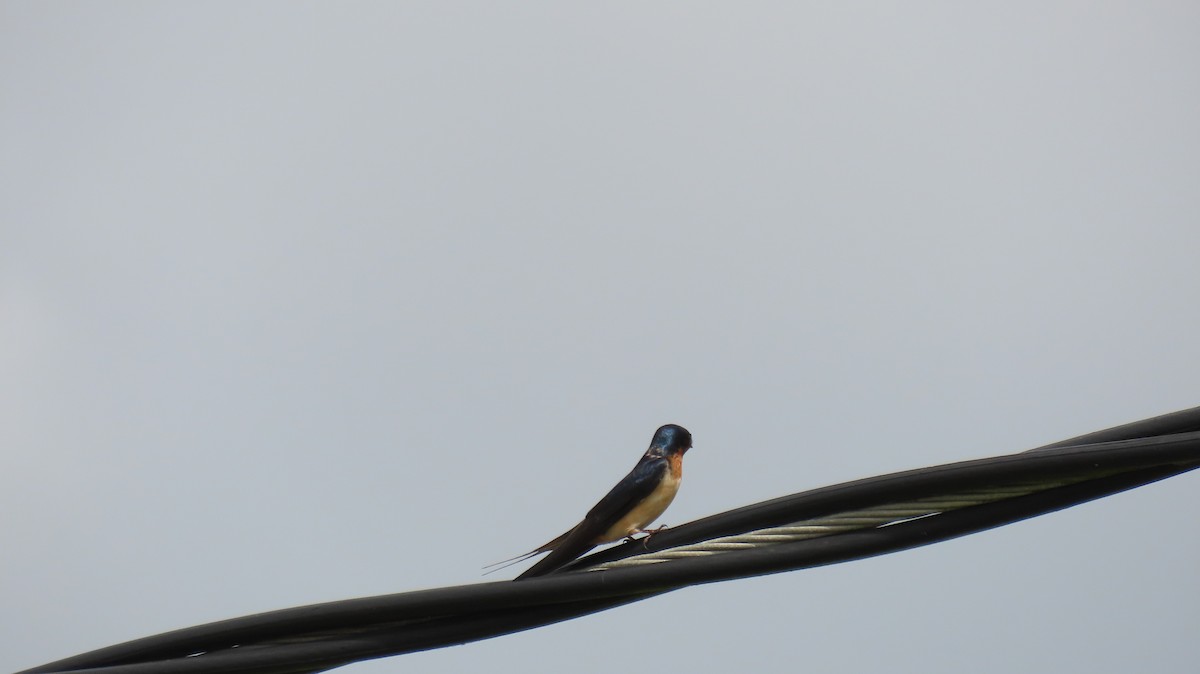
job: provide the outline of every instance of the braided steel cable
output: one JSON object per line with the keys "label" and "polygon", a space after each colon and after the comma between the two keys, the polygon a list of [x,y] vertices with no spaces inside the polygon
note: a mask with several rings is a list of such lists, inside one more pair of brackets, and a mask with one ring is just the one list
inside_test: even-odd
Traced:
{"label": "braided steel cable", "polygon": [[690,557],[699,557],[799,541],[845,533],[862,529],[883,527],[995,501],[1022,496],[1072,483],[1071,481],[1048,481],[1040,483],[1026,482],[942,496],[938,496],[850,511],[798,521],[787,525],[760,529],[741,534],[714,538],[700,543],[678,546],[656,552],[636,555],[612,562],[601,563],[587,569],[594,571],[665,562]]}

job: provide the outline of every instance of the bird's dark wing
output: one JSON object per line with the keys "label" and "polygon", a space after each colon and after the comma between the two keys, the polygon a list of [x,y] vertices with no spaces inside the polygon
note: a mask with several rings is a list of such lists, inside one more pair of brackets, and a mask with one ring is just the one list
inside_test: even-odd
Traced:
{"label": "bird's dark wing", "polygon": [[667,460],[663,458],[650,458],[644,457],[627,476],[623,479],[591,509],[580,524],[566,534],[559,544],[544,558],[516,579],[544,575],[567,564],[597,545],[601,536],[624,515],[655,491],[669,469]]}
{"label": "bird's dark wing", "polygon": [[669,471],[669,464],[665,458],[655,457],[641,459],[627,476],[623,479],[591,509],[585,517],[584,522],[597,522],[602,524],[596,535],[600,535],[635,506],[654,492]]}

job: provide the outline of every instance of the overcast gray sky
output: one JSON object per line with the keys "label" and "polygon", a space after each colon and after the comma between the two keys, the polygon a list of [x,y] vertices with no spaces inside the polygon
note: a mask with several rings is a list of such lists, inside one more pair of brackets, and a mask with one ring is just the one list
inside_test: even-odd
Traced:
{"label": "overcast gray sky", "polygon": [[[981,3],[56,3],[0,2],[0,629],[4,672],[177,627],[316,602],[481,581],[480,566],[524,551],[569,528],[637,460],[658,424],[681,423],[696,436],[669,524],[844,480],[1015,451],[1199,403],[1200,6],[1193,2]],[[633,661],[645,671],[1190,672],[1200,625],[1200,476],[1190,474],[1074,509],[948,543],[856,563],[697,588],[520,635],[345,668],[348,673],[495,671],[607,671]]]}

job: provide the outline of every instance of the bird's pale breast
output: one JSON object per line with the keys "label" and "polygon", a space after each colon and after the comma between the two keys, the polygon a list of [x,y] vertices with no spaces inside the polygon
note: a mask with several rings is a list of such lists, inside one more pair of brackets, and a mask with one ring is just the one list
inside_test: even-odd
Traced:
{"label": "bird's pale breast", "polygon": [[672,465],[654,491],[605,532],[597,543],[605,543],[615,541],[641,530],[661,515],[672,502],[678,490],[681,480],[681,471],[678,464]]}

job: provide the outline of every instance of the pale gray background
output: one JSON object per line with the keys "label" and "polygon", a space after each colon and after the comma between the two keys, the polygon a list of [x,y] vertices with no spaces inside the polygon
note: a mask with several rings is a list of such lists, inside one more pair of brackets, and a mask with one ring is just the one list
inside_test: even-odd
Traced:
{"label": "pale gray background", "polygon": [[[1200,6],[1195,3],[815,3],[6,3],[0,4],[0,448],[0,670],[11,670],[168,629],[306,603],[481,581],[480,566],[522,552],[569,527],[635,462],[659,423],[678,422],[695,432],[683,490],[664,521],[675,524],[759,500],[873,474],[1006,453],[1199,403]],[[351,667],[346,672],[531,672],[577,670],[829,672],[1194,671],[1200,618],[1199,475],[1187,475],[1093,504],[957,541],[856,563],[694,589],[516,636]]]}

